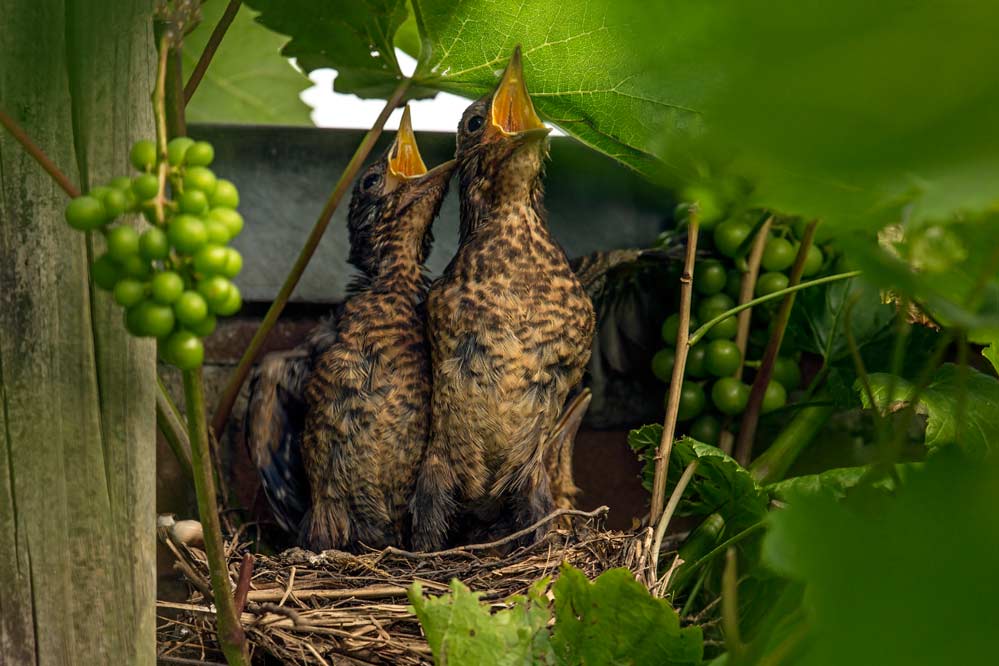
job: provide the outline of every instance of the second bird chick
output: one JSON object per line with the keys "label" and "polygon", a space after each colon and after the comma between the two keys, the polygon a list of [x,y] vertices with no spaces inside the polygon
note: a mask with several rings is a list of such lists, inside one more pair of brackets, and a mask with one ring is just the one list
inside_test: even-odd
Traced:
{"label": "second bird chick", "polygon": [[364,172],[355,187],[350,209],[351,261],[363,271],[339,316],[337,339],[317,360],[305,391],[307,410],[302,449],[313,504],[303,523],[301,542],[312,550],[336,549],[357,550],[362,544],[374,548],[406,544],[408,527],[407,506],[428,435],[431,374],[423,311],[428,282],[423,269],[432,242],[431,227],[446,193],[454,162],[445,163],[428,172],[418,152],[407,108],[397,137],[387,154]]}

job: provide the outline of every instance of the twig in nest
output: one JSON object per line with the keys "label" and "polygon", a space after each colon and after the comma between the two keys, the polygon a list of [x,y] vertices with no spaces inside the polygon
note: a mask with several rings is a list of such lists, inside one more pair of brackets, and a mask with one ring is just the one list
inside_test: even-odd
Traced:
{"label": "twig in nest", "polygon": [[542,526],[562,516],[572,516],[588,518],[602,517],[608,513],[609,507],[605,505],[589,512],[573,509],[559,509],[551,513],[529,526],[495,541],[481,544],[471,544],[434,552],[415,552],[407,551],[393,547],[389,547],[383,550],[381,554],[392,554],[404,557],[417,559],[441,557],[458,554],[466,554],[475,551],[493,549],[510,543],[533,532]]}
{"label": "twig in nest", "polygon": [[234,596],[237,615],[241,614],[245,607],[253,570],[254,558],[251,553],[245,553],[241,562],[238,580]]}
{"label": "twig in nest", "polygon": [[296,610],[269,602],[265,602],[254,606],[253,611],[258,608],[262,611],[284,616],[290,619],[295,627],[299,627],[303,625],[302,619]]}

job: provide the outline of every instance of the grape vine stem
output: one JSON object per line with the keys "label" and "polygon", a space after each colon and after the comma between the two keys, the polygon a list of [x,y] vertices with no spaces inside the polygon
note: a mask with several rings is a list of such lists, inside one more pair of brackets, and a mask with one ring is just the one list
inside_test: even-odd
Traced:
{"label": "grape vine stem", "polygon": [[324,208],[316,222],[285,281],[258,328],[219,398],[212,421],[212,428],[216,438],[221,439],[234,403],[271,330],[272,330],[313,255],[335,211],[379,137],[389,116],[401,102],[411,83],[411,78],[402,78],[371,128],[365,135],[338,180]]}
{"label": "grape vine stem", "polygon": [[183,90],[185,104],[190,102],[205,74],[226,32],[235,18],[242,4],[242,0],[230,0],[220,19],[214,28]]}
{"label": "grape vine stem", "polygon": [[690,346],[688,342],[694,271],[699,229],[699,214],[698,205],[695,201],[690,209],[686,252],[683,269],[680,279],[680,296],[679,321],[675,360],[672,373],[662,435],[655,458],[655,467],[650,518],[650,525],[657,525],[662,515],[665,498],[665,489],[669,460],[675,436],[681,390],[687,357]]}
{"label": "grape vine stem", "polygon": [[80,191],[43,151],[35,144],[27,134],[4,110],[0,108],[0,123],[22,146],[60,187],[72,198],[80,196]]}
{"label": "grape vine stem", "polygon": [[[763,254],[773,221],[773,216],[768,216],[760,226],[755,235],[747,260],[747,271],[743,274],[740,285],[738,305],[743,305],[752,300],[755,286],[758,276]],[[739,365],[734,377],[741,381],[744,369],[752,316],[752,307],[747,307],[738,314],[735,342],[739,352],[740,358]],[[732,417],[726,417],[719,441],[719,448],[727,454],[731,454],[734,443],[734,436],[731,430]]]}
{"label": "grape vine stem", "polygon": [[[219,644],[230,666],[249,666],[249,653],[244,631],[240,623],[231,586],[221,529],[221,522],[207,426],[202,372],[200,368],[183,371],[183,382],[194,484],[200,518],[202,523],[217,623]],[[167,125],[166,92],[167,68],[174,39],[172,30],[166,30],[158,41],[158,67],[155,88],[152,97],[158,159],[159,191],[155,200],[157,224],[163,225],[165,221],[164,207],[169,166],[167,158]]]}
{"label": "grape vine stem", "polygon": [[735,452],[735,458],[742,466],[747,466],[751,456],[764,395],[772,376],[774,366],[790,316],[796,293],[791,287],[799,286],[809,250],[813,243],[819,220],[812,220],[806,227],[789,278],[789,287],[785,293],[773,325],[773,329],[751,389],[747,405],[740,427]]}

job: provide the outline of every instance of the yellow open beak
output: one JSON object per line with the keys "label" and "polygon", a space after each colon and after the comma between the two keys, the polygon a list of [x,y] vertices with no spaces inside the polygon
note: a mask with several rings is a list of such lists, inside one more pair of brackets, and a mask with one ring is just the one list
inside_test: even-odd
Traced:
{"label": "yellow open beak", "polygon": [[426,174],[428,170],[421,157],[412,126],[410,109],[407,105],[404,110],[401,122],[393,145],[390,151],[388,163],[390,174],[399,178],[412,178]]}
{"label": "yellow open beak", "polygon": [[507,136],[528,134],[532,135],[545,136],[549,131],[536,113],[524,80],[520,46],[517,46],[505,72],[494,94],[491,107],[491,121],[493,129]]}

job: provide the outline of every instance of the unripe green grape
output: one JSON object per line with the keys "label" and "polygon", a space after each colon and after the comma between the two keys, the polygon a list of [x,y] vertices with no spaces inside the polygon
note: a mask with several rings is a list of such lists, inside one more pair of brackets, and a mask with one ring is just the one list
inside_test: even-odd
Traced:
{"label": "unripe green grape", "polygon": [[706,347],[703,345],[696,345],[689,349],[685,367],[685,375],[695,378],[705,378],[708,374],[705,363],[706,355]]}
{"label": "unripe green grape", "polygon": [[699,263],[695,266],[694,277],[694,287],[701,295],[710,296],[719,293],[725,288],[727,276],[725,268],[718,261],[705,261]]}
{"label": "unripe green grape", "polygon": [[226,260],[222,275],[231,279],[236,277],[241,272],[243,265],[243,260],[241,254],[233,248],[226,247]]}
{"label": "unripe green grape", "polygon": [[195,270],[203,275],[216,275],[224,272],[228,258],[225,247],[218,245],[205,245],[196,252],[193,263]]}
{"label": "unripe green grape", "polygon": [[142,337],[162,337],[167,335],[174,329],[175,319],[173,311],[169,306],[160,305],[149,300],[145,300],[126,311],[126,327],[134,335]]}
{"label": "unripe green grape", "polygon": [[213,218],[204,219],[205,228],[207,233],[207,242],[212,244],[223,245],[227,244],[231,238],[229,228],[222,222]]}
{"label": "unripe green grape", "polygon": [[699,222],[702,229],[711,230],[724,216],[724,206],[714,191],[704,186],[692,186],[684,190],[683,198],[687,201],[697,204]]}
{"label": "unripe green grape", "polygon": [[187,190],[181,196],[179,200],[179,207],[181,212],[194,215],[199,215],[205,212],[208,208],[208,199],[204,192],[197,190]]}
{"label": "unripe green grape", "polygon": [[706,403],[706,399],[702,388],[699,384],[689,381],[684,381],[681,386],[681,390],[679,402],[679,408],[677,416],[678,421],[686,421],[697,417],[703,410]]}
{"label": "unripe green grape", "polygon": [[149,261],[145,260],[137,254],[133,254],[128,257],[123,262],[119,262],[124,276],[130,277],[142,280],[148,279],[152,272],[152,269]]}
{"label": "unripe green grape", "polygon": [[197,290],[205,299],[211,312],[218,312],[219,307],[225,307],[229,299],[231,291],[234,287],[228,279],[220,276],[211,276],[204,280],[200,281],[197,286]]}
{"label": "unripe green grape", "polygon": [[659,350],[653,357],[651,364],[653,374],[659,379],[667,383],[671,382],[672,373],[675,362],[675,350],[667,347]]}
{"label": "unripe green grape", "polygon": [[183,182],[185,191],[190,190],[198,190],[210,197],[213,193],[217,185],[217,181],[216,177],[212,171],[202,166],[194,166],[186,168]]}
{"label": "unripe green grape", "polygon": [[771,380],[767,386],[764,395],[761,407],[761,413],[768,413],[784,406],[787,400],[787,394],[783,385],[779,382],[775,380]]}
{"label": "unripe green grape", "polygon": [[87,195],[74,198],[65,208],[65,218],[70,227],[83,231],[96,229],[106,223],[109,219],[102,203],[98,198]]}
{"label": "unripe green grape", "polygon": [[792,243],[785,239],[777,237],[771,237],[766,242],[761,260],[761,264],[766,271],[778,272],[783,271],[790,267],[794,263],[796,254],[796,249]]}
{"label": "unripe green grape", "polygon": [[170,335],[165,342],[164,351],[165,360],[183,370],[192,370],[202,365],[204,360],[204,347],[200,338],[195,334],[189,331],[179,330]]}
{"label": "unripe green grape", "polygon": [[[662,325],[661,334],[664,341],[669,344],[675,345],[677,341],[679,324],[679,313],[675,313],[667,318]],[[688,329],[691,333],[699,326],[696,318],[691,316],[689,323]]]}
{"label": "unripe green grape", "polygon": [[733,300],[724,293],[719,293],[703,299],[698,305],[697,316],[701,321],[707,321],[733,308],[735,304]]}
{"label": "unripe green grape", "polygon": [[785,274],[776,272],[768,272],[759,276],[757,282],[755,289],[755,295],[759,297],[775,293],[787,288],[789,284],[789,279]]}
{"label": "unripe green grape", "polygon": [[207,218],[216,220],[226,225],[229,230],[230,239],[237,237],[244,227],[244,222],[243,218],[237,211],[225,208],[214,208],[208,213]]}
{"label": "unripe green grape", "polygon": [[145,299],[146,293],[146,284],[133,278],[124,278],[115,285],[113,292],[114,300],[120,305],[127,308],[132,307],[140,303]]}
{"label": "unripe green grape", "polygon": [[713,445],[717,445],[721,431],[721,423],[716,417],[710,414],[703,414],[691,423],[688,429],[688,435],[692,438],[705,444]]}
{"label": "unripe green grape", "polygon": [[103,195],[101,199],[107,216],[110,219],[116,218],[126,212],[129,207],[129,200],[121,190],[117,189],[109,188]]}
{"label": "unripe green grape", "polygon": [[167,147],[168,163],[172,166],[177,167],[184,163],[185,156],[188,150],[195,142],[188,137],[176,137],[169,142]]}
{"label": "unripe green grape", "polygon": [[738,329],[738,319],[734,316],[729,316],[719,322],[709,329],[705,336],[709,340],[729,340],[736,336]]}
{"label": "unripe green grape", "polygon": [[708,371],[713,375],[720,377],[733,375],[738,369],[741,363],[741,354],[736,344],[729,340],[713,340],[708,344],[705,365]]}
{"label": "unripe green grape", "polygon": [[148,261],[162,260],[167,258],[169,254],[169,241],[165,232],[161,229],[157,227],[152,227],[143,232],[140,236],[139,241],[139,252],[142,257]]}
{"label": "unripe green grape", "polygon": [[156,162],[157,152],[154,142],[149,140],[140,140],[133,145],[130,152],[130,161],[135,168],[140,171],[148,171],[152,169]]}
{"label": "unripe green grape", "polygon": [[242,301],[241,294],[236,286],[232,285],[225,303],[214,309],[218,315],[229,316],[236,314],[242,308]]}
{"label": "unripe green grape", "polygon": [[154,174],[143,174],[135,178],[132,182],[132,190],[136,197],[140,201],[146,201],[155,197],[159,191],[159,180]]}
{"label": "unripe green grape", "polygon": [[732,416],[738,415],[744,411],[748,402],[750,388],[746,385],[733,377],[724,377],[716,381],[711,390],[712,401],[717,409],[724,414]]}
{"label": "unripe green grape", "polygon": [[200,337],[207,337],[214,332],[217,324],[217,318],[213,315],[208,315],[199,322],[188,326],[189,329]]}
{"label": "unripe green grape", "polygon": [[132,181],[129,177],[125,176],[120,176],[111,180],[108,185],[113,188],[120,190],[130,190]]}
{"label": "unripe green grape", "polygon": [[169,305],[175,302],[184,292],[184,282],[181,276],[175,272],[171,271],[163,271],[157,273],[152,279],[150,284],[152,297],[159,303],[165,305]]}
{"label": "unripe green grape", "polygon": [[773,370],[773,378],[788,390],[795,390],[800,386],[801,380],[801,371],[798,363],[795,359],[787,357],[778,357],[775,362]]}
{"label": "unripe green grape", "polygon": [[805,278],[814,275],[820,271],[824,262],[825,258],[821,249],[814,245],[809,247],[804,264],[802,274]]}
{"label": "unripe green grape", "polygon": [[238,207],[239,203],[239,194],[237,188],[231,181],[224,179],[218,179],[215,190],[210,198],[211,206],[229,209],[234,209]]}
{"label": "unripe green grape", "polygon": [[121,277],[121,269],[109,255],[105,254],[94,261],[91,268],[91,273],[94,283],[100,288],[106,291],[111,291]]}
{"label": "unripe green grape", "polygon": [[738,220],[729,220],[719,224],[714,230],[713,237],[716,247],[721,254],[733,258],[739,256],[742,245],[752,232],[752,226]]}
{"label": "unripe green grape", "polygon": [[114,259],[120,263],[128,261],[130,257],[137,255],[139,251],[139,233],[133,228],[126,225],[121,225],[115,227],[109,231],[106,238],[108,254]]}
{"label": "unripe green grape", "polygon": [[180,323],[190,328],[199,325],[208,315],[208,307],[207,303],[202,295],[196,291],[192,291],[188,290],[183,292],[173,305],[175,314]]}
{"label": "unripe green grape", "polygon": [[207,239],[207,233],[204,223],[196,217],[181,214],[175,217],[170,221],[167,231],[168,238],[171,244],[177,251],[187,255],[191,255],[198,251],[205,243]]}
{"label": "unripe green grape", "polygon": [[185,159],[185,163],[192,167],[206,167],[211,164],[214,159],[214,148],[210,143],[202,141],[197,141],[190,146],[186,152]]}

